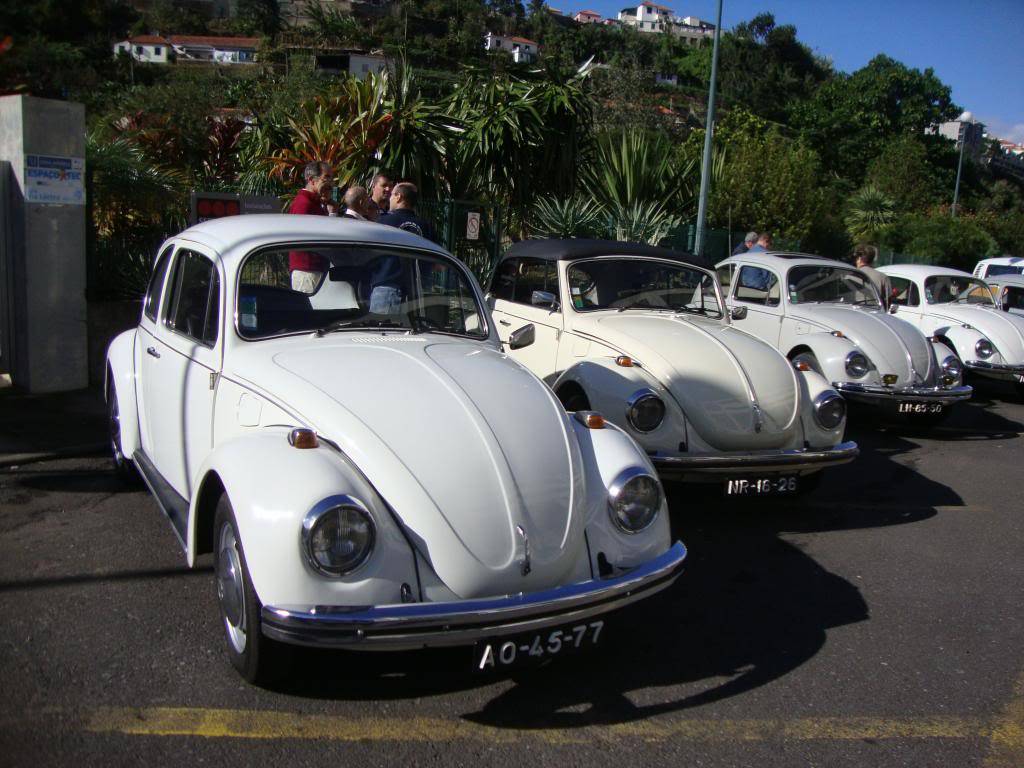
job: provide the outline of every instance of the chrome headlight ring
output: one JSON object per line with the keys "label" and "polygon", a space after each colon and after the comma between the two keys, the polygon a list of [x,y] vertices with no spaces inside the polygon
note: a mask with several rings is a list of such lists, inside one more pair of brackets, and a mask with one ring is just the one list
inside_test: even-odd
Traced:
{"label": "chrome headlight ring", "polygon": [[977,341],[975,345],[975,351],[980,359],[987,359],[993,356],[995,349],[991,342],[987,338],[982,338]]}
{"label": "chrome headlight ring", "polygon": [[858,379],[864,377],[870,369],[870,363],[867,357],[861,352],[857,350],[853,350],[845,357],[845,369],[847,374],[853,378]]}
{"label": "chrome headlight ring", "polygon": [[[374,520],[365,504],[356,498],[346,495],[337,495],[323,499],[308,512],[303,520],[301,531],[301,550],[306,561],[314,571],[323,576],[337,578],[349,575],[359,569],[369,558],[375,546],[377,535]],[[336,562],[331,565],[332,557]]]}
{"label": "chrome headlight ring", "polygon": [[649,433],[658,428],[664,420],[666,412],[665,402],[652,389],[644,388],[633,393],[626,402],[626,417],[629,424],[636,431],[642,433]]}
{"label": "chrome headlight ring", "polygon": [[662,502],[662,490],[659,480],[644,468],[635,466],[626,469],[617,476],[609,488],[609,515],[618,529],[630,535],[639,533],[651,526],[657,518]]}
{"label": "chrome headlight ring", "polygon": [[949,355],[942,361],[941,365],[943,372],[947,375],[952,377],[957,380],[961,379],[963,372],[962,364],[958,358],[954,355]]}
{"label": "chrome headlight ring", "polygon": [[819,426],[827,430],[834,430],[842,423],[846,416],[846,403],[842,396],[833,391],[827,391],[818,395],[813,402],[813,411],[815,420]]}

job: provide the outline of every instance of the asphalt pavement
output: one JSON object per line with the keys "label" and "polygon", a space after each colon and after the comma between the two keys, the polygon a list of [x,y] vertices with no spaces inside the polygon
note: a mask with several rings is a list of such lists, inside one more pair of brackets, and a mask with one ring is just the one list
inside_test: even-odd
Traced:
{"label": "asphalt pavement", "polygon": [[674,531],[691,550],[687,570],[672,589],[610,617],[601,647],[508,677],[476,676],[466,649],[394,654],[299,651],[289,676],[272,690],[253,687],[239,679],[224,654],[209,559],[189,570],[170,526],[144,491],[122,488],[94,449],[104,442],[102,400],[93,392],[58,401],[0,398],[0,764],[7,766],[183,764],[495,765],[890,766],[1024,766],[1024,540],[1021,481],[1024,405],[1012,391],[988,386],[934,431],[880,424],[858,411],[848,433],[863,449],[858,462],[828,471],[813,494],[794,500],[725,500],[716,490],[669,486]]}

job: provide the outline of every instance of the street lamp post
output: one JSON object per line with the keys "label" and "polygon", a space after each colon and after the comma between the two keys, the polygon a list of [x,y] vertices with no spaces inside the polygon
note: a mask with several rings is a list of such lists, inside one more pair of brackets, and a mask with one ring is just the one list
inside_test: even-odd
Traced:
{"label": "street lamp post", "polygon": [[720,35],[722,19],[722,0],[718,0],[717,7],[717,19],[714,33],[711,78],[710,83],[702,168],[694,251],[699,255],[703,255],[705,236],[705,227],[707,200],[710,177],[713,132],[714,130],[717,69]]}
{"label": "street lamp post", "polygon": [[951,217],[955,218],[957,214],[958,196],[961,177],[964,149],[967,139],[968,127],[973,121],[973,117],[970,112],[963,112],[958,119],[960,126],[959,136],[960,142],[960,148],[953,200],[951,211]]}

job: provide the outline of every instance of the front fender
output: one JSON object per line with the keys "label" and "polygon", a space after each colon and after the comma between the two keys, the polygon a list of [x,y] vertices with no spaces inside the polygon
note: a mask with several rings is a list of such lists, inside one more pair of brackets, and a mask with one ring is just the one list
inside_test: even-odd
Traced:
{"label": "front fender", "polygon": [[109,400],[111,390],[117,394],[119,413],[121,447],[124,455],[130,458],[141,446],[140,422],[136,386],[137,377],[135,369],[135,348],[137,329],[131,329],[120,334],[113,339],[107,350],[104,395]]}
{"label": "front fender", "polygon": [[[207,498],[207,483],[219,483],[231,502],[254,588],[262,604],[375,605],[401,603],[401,586],[406,583],[415,593],[419,593],[413,552],[384,502],[343,454],[323,443],[316,449],[295,449],[288,443],[286,428],[268,428],[224,442],[211,453],[198,474],[200,491],[193,495],[189,512],[187,551],[189,564],[194,566],[199,538],[210,533],[199,529],[200,521],[212,525],[212,515],[203,514],[203,500]],[[322,500],[342,495],[354,496],[369,509],[376,528],[376,543],[369,559],[354,572],[344,578],[326,578],[308,566],[301,543],[302,522],[307,513]],[[211,539],[216,547],[216,531]]]}
{"label": "front fender", "polygon": [[947,325],[937,328],[932,335],[938,337],[937,341],[941,344],[943,339],[948,341],[959,358],[965,362],[977,360],[978,356],[975,350],[975,346],[979,340],[989,338],[976,328],[959,325]]}
{"label": "front fender", "polygon": [[792,360],[793,352],[799,346],[806,346],[811,349],[821,368],[821,373],[828,382],[839,381],[845,381],[849,379],[845,366],[845,361],[848,354],[859,348],[848,338],[835,336],[830,333],[818,332],[797,337],[798,343],[788,355]]}
{"label": "front fender", "polygon": [[[687,442],[687,424],[684,413],[676,401],[659,380],[640,366],[623,367],[618,365],[613,358],[600,357],[583,360],[567,368],[552,385],[557,394],[561,387],[571,382],[581,387],[586,394],[592,410],[599,412],[608,420],[620,427],[646,450],[678,452],[680,442]],[[666,411],[665,418],[656,429],[648,433],[639,432],[632,428],[626,416],[628,400],[637,392],[646,389],[654,391],[665,403]]]}
{"label": "front fender", "polygon": [[658,474],[648,458],[625,432],[610,423],[599,429],[590,429],[575,418],[571,418],[584,464],[587,486],[586,531],[593,575],[601,575],[601,559],[617,568],[633,568],[662,554],[671,547],[671,538],[668,506],[663,491],[661,508],[657,518],[647,529],[634,534],[624,533],[612,520],[609,502],[609,489],[623,472],[630,468],[641,467],[657,480]]}

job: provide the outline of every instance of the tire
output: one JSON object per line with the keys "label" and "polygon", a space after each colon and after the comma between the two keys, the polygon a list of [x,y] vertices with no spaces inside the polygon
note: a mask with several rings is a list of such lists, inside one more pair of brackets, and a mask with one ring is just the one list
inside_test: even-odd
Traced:
{"label": "tire", "polygon": [[140,477],[133,461],[124,455],[121,445],[120,412],[118,399],[115,386],[110,385],[107,401],[108,409],[108,430],[112,459],[112,466],[115,476],[124,484],[131,487],[140,485]]}
{"label": "tire", "polygon": [[800,352],[800,353],[792,357],[791,361],[794,365],[802,362],[807,364],[814,371],[822,375],[822,369],[815,355],[810,352]]}
{"label": "tire", "polygon": [[228,654],[232,665],[247,682],[258,684],[271,682],[282,676],[284,651],[280,646],[262,635],[261,626],[261,604],[253,587],[233,510],[227,495],[223,493],[217,503],[214,524],[214,560],[215,588]]}

